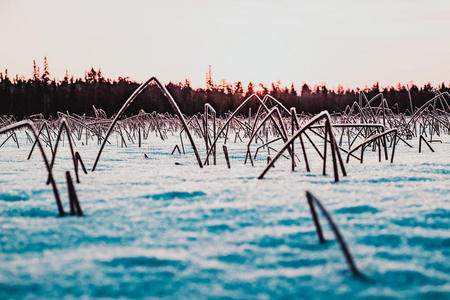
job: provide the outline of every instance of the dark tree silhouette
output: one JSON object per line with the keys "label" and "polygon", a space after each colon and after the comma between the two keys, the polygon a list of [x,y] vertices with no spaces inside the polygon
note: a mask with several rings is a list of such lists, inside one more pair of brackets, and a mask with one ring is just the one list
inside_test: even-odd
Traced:
{"label": "dark tree silhouette", "polygon": [[[140,84],[127,77],[120,77],[114,80],[106,78],[102,75],[101,69],[90,68],[83,79],[70,76],[67,70],[62,81],[51,80],[47,59],[45,57],[41,75],[39,66],[33,60],[33,72],[30,80],[16,75],[11,81],[7,70],[0,72],[0,114],[5,115],[13,115],[18,119],[22,119],[34,114],[42,113],[47,117],[55,117],[58,111],[90,115],[94,114],[92,106],[103,109],[110,116],[116,113],[124,102]],[[193,89],[187,77],[184,83],[169,83],[165,86],[170,92],[183,112],[189,116],[203,111],[205,103],[210,103],[220,115],[236,109],[244,99],[255,92],[255,83],[249,82],[246,91],[240,81],[233,84],[228,83],[222,79],[220,84],[214,84],[210,76],[207,76],[207,89]],[[323,110],[334,111],[341,111],[358,99],[359,89],[353,90],[338,86],[337,90],[330,90],[324,85],[316,86],[312,89],[305,83],[301,85],[298,93],[293,83],[289,87],[283,86],[279,81],[270,85],[270,91],[264,84],[259,84],[260,90],[257,95],[263,96],[269,94],[276,98],[287,107],[295,107],[298,112],[317,113]],[[381,91],[392,108],[399,112],[404,112],[410,107],[409,100],[410,92],[414,107],[419,107],[434,96],[434,89],[429,83],[421,87],[410,83],[409,90],[403,85],[399,84],[395,87],[380,87],[377,81],[371,88],[367,87],[363,89],[369,99]],[[136,100],[127,111],[128,115],[138,113],[141,108],[148,112],[154,111],[161,112],[172,112],[172,108],[168,104],[160,90],[155,87],[148,87]],[[438,88],[442,91],[450,91],[450,87],[442,83]]]}

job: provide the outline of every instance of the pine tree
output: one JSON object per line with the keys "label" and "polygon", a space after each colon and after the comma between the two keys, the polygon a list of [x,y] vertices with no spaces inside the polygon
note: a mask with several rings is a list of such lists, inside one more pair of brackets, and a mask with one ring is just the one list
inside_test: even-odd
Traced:
{"label": "pine tree", "polygon": [[39,67],[36,65],[36,61],[34,59],[33,62],[33,81],[38,82],[36,81],[40,81]]}
{"label": "pine tree", "polygon": [[45,57],[44,56],[43,72],[41,78],[41,79],[44,84],[48,84],[50,82],[50,78],[49,74],[47,58]]}
{"label": "pine tree", "polygon": [[92,83],[97,81],[97,73],[93,66],[90,70],[91,71],[86,72],[85,75],[85,79],[86,83]]}
{"label": "pine tree", "polygon": [[291,83],[290,93],[289,91],[289,93],[294,96],[297,96],[297,91],[295,89],[294,83]]}
{"label": "pine tree", "polygon": [[249,82],[247,89],[247,95],[250,95],[254,93],[254,84],[251,82]]}
{"label": "pine tree", "polygon": [[191,84],[189,78],[185,78],[185,80],[184,87],[189,88],[191,87]]}
{"label": "pine tree", "polygon": [[65,75],[63,81],[64,83],[68,83],[69,79],[69,74],[67,69],[66,68]]}
{"label": "pine tree", "polygon": [[97,80],[100,82],[104,82],[106,81],[101,71],[101,68],[99,68],[97,72]]}
{"label": "pine tree", "polygon": [[234,92],[237,96],[241,96],[244,93],[242,83],[239,81],[235,83],[235,87]]}
{"label": "pine tree", "polygon": [[309,86],[305,83],[304,83],[301,90],[301,96],[307,96],[311,95],[311,90]]}

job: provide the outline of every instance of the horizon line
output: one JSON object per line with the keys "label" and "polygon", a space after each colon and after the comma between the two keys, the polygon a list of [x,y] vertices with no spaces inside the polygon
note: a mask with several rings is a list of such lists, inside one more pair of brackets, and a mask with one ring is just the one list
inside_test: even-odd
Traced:
{"label": "horizon line", "polygon": [[[337,91],[341,89],[345,91],[368,90],[378,85],[379,90],[390,89],[398,89],[404,87],[410,87],[415,86],[419,88],[421,87],[430,86],[434,88],[446,87],[450,87],[450,82],[445,82],[445,80],[435,85],[429,81],[420,85],[411,80],[407,83],[399,81],[394,84],[386,85],[379,84],[380,80],[377,80],[371,84],[365,84],[364,87],[355,85],[351,86],[347,85],[345,88],[343,84],[338,84],[329,88],[327,87],[327,83],[325,82],[311,84],[306,81],[296,81],[292,80],[289,84],[283,84],[281,80],[269,82],[259,82],[251,80],[239,80],[232,82],[228,82],[226,78],[221,78],[218,82],[212,80],[213,86],[226,88],[225,83],[234,87],[239,83],[241,83],[244,90],[248,90],[248,86],[251,82],[254,88],[258,89],[263,87],[270,89],[273,84],[281,89],[289,88],[293,85],[301,88],[306,84],[309,88],[314,89],[319,87],[325,87],[331,91]],[[86,82],[86,77],[93,69],[98,74],[102,75],[101,78],[108,82],[116,82],[123,79],[132,83],[140,84],[145,81],[133,79],[129,76],[117,76],[117,78],[112,78],[107,76],[103,76],[101,66],[96,70],[92,65],[90,69],[85,71],[85,77],[68,74],[68,69],[66,69],[66,75],[70,82],[72,79],[76,82],[77,81]],[[13,77],[8,74],[8,68],[5,68],[5,70],[0,72],[0,78],[2,79],[8,77],[12,82],[16,82],[18,80],[27,81],[36,79],[32,76],[19,75],[17,72]],[[204,86],[195,86],[191,84],[192,82],[189,76],[183,80],[185,81],[173,80],[166,81],[164,84],[185,85],[187,80],[190,82],[189,86],[193,89],[197,90],[199,89],[208,90],[208,83],[206,79]],[[66,77],[65,75],[62,79],[55,76],[51,78],[49,76],[49,81],[54,81],[58,83],[63,83]],[[155,77],[158,78],[158,76],[152,75],[147,78]],[[40,73],[38,77],[43,77]],[[38,72],[41,70],[38,66]]]}

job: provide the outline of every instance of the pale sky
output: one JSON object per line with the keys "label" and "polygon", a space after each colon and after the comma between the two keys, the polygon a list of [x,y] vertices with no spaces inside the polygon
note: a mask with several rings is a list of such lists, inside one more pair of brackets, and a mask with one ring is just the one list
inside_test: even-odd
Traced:
{"label": "pale sky", "polygon": [[189,77],[194,87],[204,87],[208,65],[212,65],[214,82],[224,78],[229,82],[248,81],[268,83],[280,80],[283,85],[307,83],[311,85],[325,83],[331,88],[341,84],[345,87],[363,87],[379,81],[382,86],[413,82],[418,84],[450,82],[450,0],[306,1],[269,0],[213,1],[202,0],[180,1],[44,1],[0,0],[0,70],[8,69],[9,73],[31,77],[33,58],[42,66],[43,57],[47,56],[52,77],[62,79],[66,69],[73,75],[82,77],[90,67],[101,68],[106,77],[130,76],[134,80],[143,81],[153,75],[164,81],[179,82]]}

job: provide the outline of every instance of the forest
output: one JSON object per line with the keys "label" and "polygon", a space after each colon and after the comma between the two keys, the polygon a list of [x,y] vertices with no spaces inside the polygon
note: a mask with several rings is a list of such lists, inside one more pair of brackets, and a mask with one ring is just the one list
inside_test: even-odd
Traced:
{"label": "forest", "polygon": [[[84,78],[75,78],[67,73],[62,80],[51,79],[47,59],[44,57],[44,63],[41,71],[34,60],[32,77],[28,78],[16,76],[10,78],[7,70],[0,72],[0,115],[11,115],[19,119],[24,119],[31,115],[41,113],[47,118],[56,116],[58,111],[80,114],[93,115],[93,106],[102,109],[110,116],[117,112],[125,101],[140,84],[127,77],[120,77],[116,79],[105,78],[100,69],[96,70],[92,68],[86,72]],[[262,96],[269,94],[276,98],[287,107],[295,107],[297,111],[312,114],[325,110],[332,112],[340,112],[357,100],[360,89],[350,89],[344,90],[341,86],[337,90],[329,89],[324,85],[317,85],[312,87],[305,83],[296,88],[292,83],[290,87],[284,86],[279,82],[267,86],[250,82],[245,88],[240,81],[232,84],[222,80],[220,84],[214,83],[211,77],[206,77],[206,88],[192,88],[189,79],[177,83],[169,82],[166,86],[175,99],[183,113],[190,115],[203,111],[205,103],[210,103],[222,117],[227,111],[233,111],[245,98],[254,93]],[[149,86],[136,100],[127,111],[128,115],[135,114],[141,109],[147,112],[155,111],[160,112],[172,112],[170,105],[156,86]],[[377,82],[371,87],[362,89],[369,99],[382,91],[390,106],[397,112],[405,112],[409,105],[408,88],[401,84],[394,86],[381,88]],[[435,89],[442,91],[450,91],[450,86],[443,83],[438,87],[433,87],[429,83],[421,87],[412,84],[409,89],[414,107],[419,107],[434,96]],[[254,106],[255,110],[258,105],[255,100]]]}

